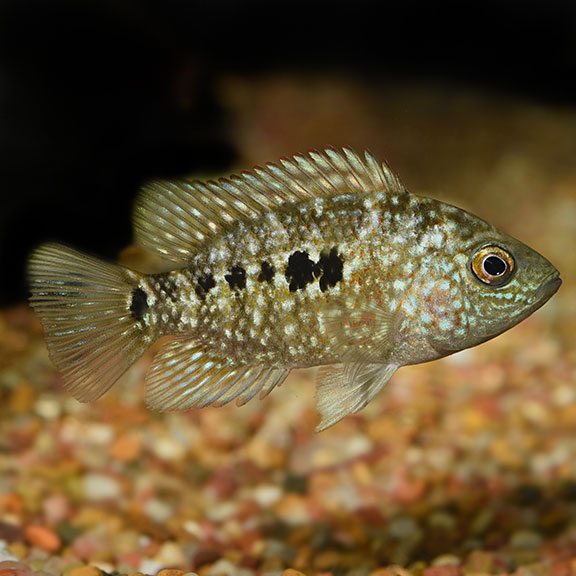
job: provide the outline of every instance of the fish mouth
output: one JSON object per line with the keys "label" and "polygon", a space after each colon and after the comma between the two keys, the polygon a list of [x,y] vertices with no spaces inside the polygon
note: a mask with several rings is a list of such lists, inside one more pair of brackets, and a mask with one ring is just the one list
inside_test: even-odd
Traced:
{"label": "fish mouth", "polygon": [[541,285],[538,289],[534,297],[533,302],[541,302],[542,304],[552,297],[557,291],[560,287],[562,283],[562,280],[558,271],[555,271],[547,277],[544,280]]}

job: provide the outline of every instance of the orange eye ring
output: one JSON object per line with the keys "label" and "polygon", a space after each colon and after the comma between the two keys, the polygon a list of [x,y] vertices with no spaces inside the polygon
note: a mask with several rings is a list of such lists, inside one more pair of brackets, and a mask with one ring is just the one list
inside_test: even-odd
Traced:
{"label": "orange eye ring", "polygon": [[494,287],[498,287],[507,283],[511,278],[515,270],[515,261],[510,253],[498,246],[492,245],[488,245],[482,247],[474,253],[471,259],[471,269],[475,277],[483,283]]}

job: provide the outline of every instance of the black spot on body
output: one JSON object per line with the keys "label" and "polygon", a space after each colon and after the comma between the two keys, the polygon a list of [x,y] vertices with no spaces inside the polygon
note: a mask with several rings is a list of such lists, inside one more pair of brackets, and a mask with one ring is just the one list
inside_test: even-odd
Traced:
{"label": "black spot on body", "polygon": [[309,284],[313,282],[317,271],[316,264],[309,258],[309,254],[306,252],[296,251],[289,257],[287,266],[285,272],[286,279],[289,283],[289,290],[293,292],[299,289],[303,289]]}
{"label": "black spot on body", "polygon": [[225,279],[229,285],[231,289],[244,289],[246,286],[246,272],[243,267],[237,266],[232,266],[230,274],[225,275]]}
{"label": "black spot on body", "polygon": [[337,248],[333,247],[328,254],[322,252],[318,265],[321,270],[321,274],[319,282],[319,286],[322,292],[326,291],[330,287],[334,287],[339,282],[343,280],[343,262],[342,258],[338,253]]}
{"label": "black spot on body", "polygon": [[268,262],[264,261],[261,265],[261,270],[257,278],[258,282],[271,282],[275,274],[275,270],[273,266],[271,266]]}
{"label": "black spot on body", "polygon": [[196,294],[201,298],[205,298],[206,294],[213,288],[215,287],[216,283],[213,275],[209,273],[210,274],[205,274],[197,278],[197,284],[195,288]]}
{"label": "black spot on body", "polygon": [[138,321],[142,320],[149,307],[147,300],[147,293],[139,287],[133,290],[132,295],[132,299],[130,307],[130,311],[132,312],[132,316]]}

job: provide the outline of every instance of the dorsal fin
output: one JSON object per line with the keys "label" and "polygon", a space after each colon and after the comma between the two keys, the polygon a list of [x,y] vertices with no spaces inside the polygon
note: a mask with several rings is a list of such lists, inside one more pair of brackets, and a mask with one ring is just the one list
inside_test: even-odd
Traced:
{"label": "dorsal fin", "polygon": [[386,164],[379,164],[367,150],[363,158],[347,147],[340,151],[330,148],[321,152],[315,151],[280,160],[279,164],[270,163],[227,179],[205,182],[185,180],[176,182],[152,182],[144,188],[136,204],[134,215],[135,240],[141,246],[159,254],[176,264],[185,265],[206,239],[226,229],[239,220],[249,220],[280,206],[312,198],[333,196],[339,194],[386,190],[393,193],[406,193],[405,187]]}

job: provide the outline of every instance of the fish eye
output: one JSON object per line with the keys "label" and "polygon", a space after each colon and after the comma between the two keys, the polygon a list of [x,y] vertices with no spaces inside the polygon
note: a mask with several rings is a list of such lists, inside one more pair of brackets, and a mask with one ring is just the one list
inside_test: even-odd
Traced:
{"label": "fish eye", "polygon": [[471,259],[471,269],[475,277],[483,283],[488,285],[497,287],[506,284],[512,276],[515,269],[515,263],[511,254],[505,250],[498,246],[492,245],[482,247],[475,252]]}

